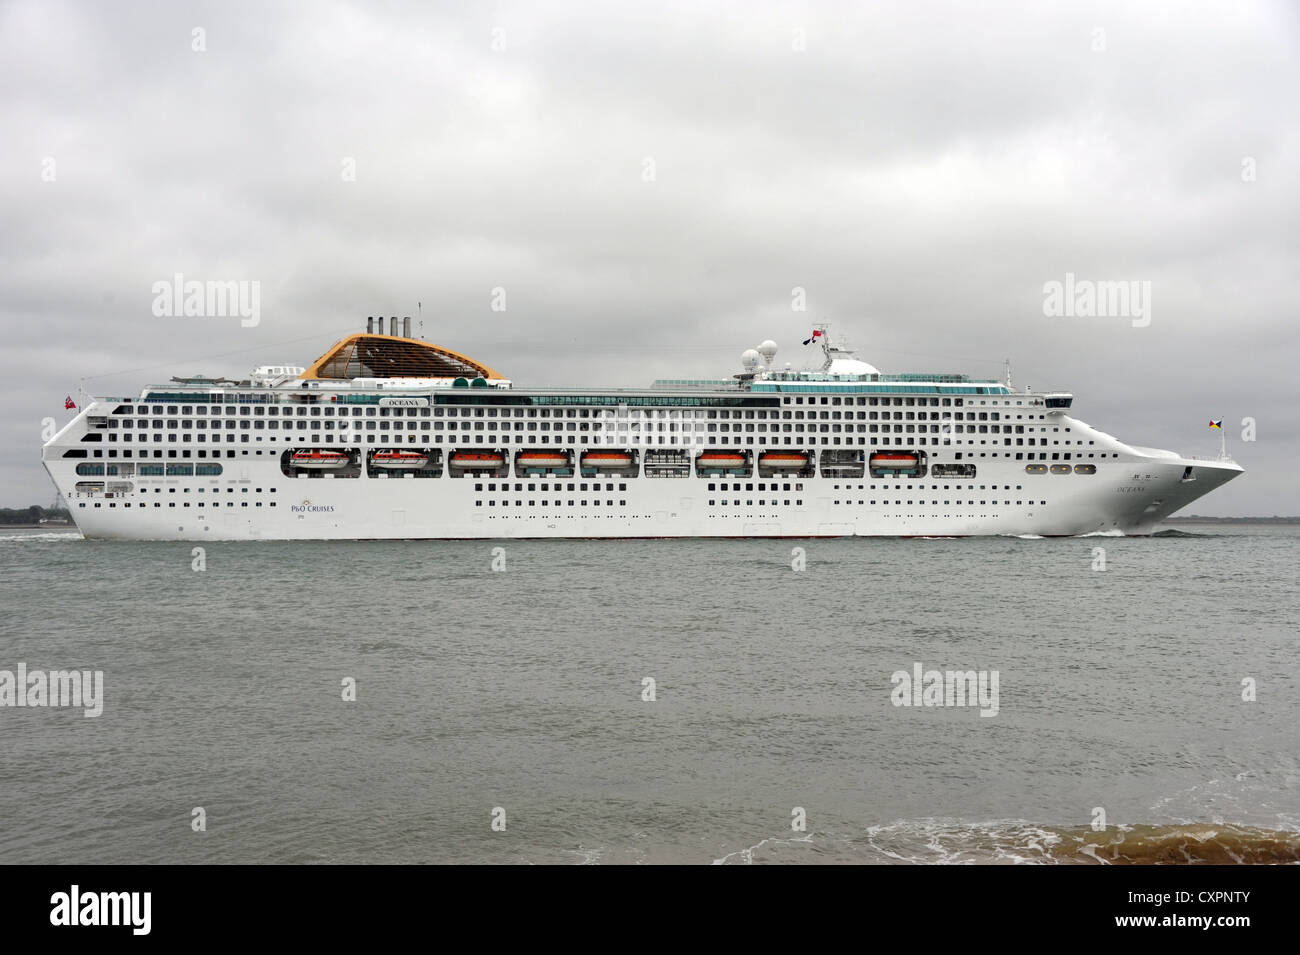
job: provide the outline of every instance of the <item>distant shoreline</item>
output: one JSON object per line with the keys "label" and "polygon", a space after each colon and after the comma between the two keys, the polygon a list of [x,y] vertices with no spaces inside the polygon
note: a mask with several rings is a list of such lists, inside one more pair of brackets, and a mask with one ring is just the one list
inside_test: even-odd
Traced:
{"label": "distant shoreline", "polygon": [[1300,523],[1300,517],[1212,517],[1191,516],[1187,517],[1172,517],[1164,519],[1160,523],[1168,524],[1173,523],[1239,523],[1262,524],[1295,524]]}

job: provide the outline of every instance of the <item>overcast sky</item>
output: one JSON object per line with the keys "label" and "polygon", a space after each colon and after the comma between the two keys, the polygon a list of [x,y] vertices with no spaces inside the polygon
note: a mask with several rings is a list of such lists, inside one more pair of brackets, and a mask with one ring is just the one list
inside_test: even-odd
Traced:
{"label": "overcast sky", "polygon": [[[41,418],[64,420],[63,399],[81,383],[94,395],[125,395],[177,373],[246,376],[253,363],[308,363],[372,314],[423,316],[423,336],[476,357],[522,384],[643,386],[656,377],[725,376],[739,370],[739,352],[770,336],[799,368],[810,358],[799,342],[822,320],[884,372],[951,371],[997,376],[1009,356],[1016,384],[1074,391],[1076,416],[1126,441],[1201,455],[1219,450],[1208,419],[1224,418],[1230,449],[1248,473],[1188,509],[1201,514],[1298,515],[1300,308],[1300,14],[1288,3],[617,3],[119,3],[0,0],[0,299],[5,337],[0,505],[50,504],[55,490],[39,463]],[[260,320],[155,317],[152,285],[179,272],[188,279],[260,281]],[[1045,317],[1044,284],[1076,280],[1151,282],[1150,324],[1121,317]],[[1239,440],[1244,417],[1256,419],[1257,441]],[[807,311],[792,310],[793,288],[806,289]],[[492,311],[493,288],[505,288],[506,311]]]}

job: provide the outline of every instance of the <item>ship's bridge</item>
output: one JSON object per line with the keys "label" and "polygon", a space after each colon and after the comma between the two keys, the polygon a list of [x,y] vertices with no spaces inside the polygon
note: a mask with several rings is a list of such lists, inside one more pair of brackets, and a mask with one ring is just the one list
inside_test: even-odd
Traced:
{"label": "ship's bridge", "polygon": [[491,367],[457,352],[420,340],[400,336],[369,334],[352,335],[335,344],[300,375],[300,380],[409,379],[454,381],[484,379],[483,383],[493,387],[506,387],[509,383],[505,377]]}

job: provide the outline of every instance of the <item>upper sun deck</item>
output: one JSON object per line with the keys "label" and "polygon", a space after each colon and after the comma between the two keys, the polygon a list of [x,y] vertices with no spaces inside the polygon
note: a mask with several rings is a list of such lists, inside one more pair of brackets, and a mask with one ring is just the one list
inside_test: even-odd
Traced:
{"label": "upper sun deck", "polygon": [[974,379],[964,375],[944,374],[880,374],[846,375],[821,372],[779,372],[768,374],[752,383],[751,390],[758,392],[837,394],[911,394],[988,395],[1011,394],[1011,390],[1005,383],[994,380]]}
{"label": "upper sun deck", "polygon": [[728,381],[720,379],[659,379],[654,382],[653,389],[677,392],[690,391],[746,391],[751,393],[812,394],[901,394],[988,395],[1013,394],[1003,382],[950,374],[895,374],[845,375],[817,372],[779,372],[755,377],[748,381]]}
{"label": "upper sun deck", "polygon": [[511,381],[486,364],[450,349],[410,337],[409,319],[400,327],[394,319],[390,336],[368,324],[367,333],[351,335],[335,343],[306,369],[285,365],[260,366],[246,382],[219,378],[173,378],[171,384],[147,386],[137,398],[104,398],[104,402],[180,402],[198,404],[438,404],[711,405],[764,406],[782,402],[782,395],[889,395],[1006,396],[1016,394],[1009,382],[948,373],[885,374],[854,356],[852,349],[831,342],[824,325],[814,340],[820,341],[825,359],[821,369],[773,370],[776,343],[768,341],[742,355],[743,372],[730,378],[657,379],[649,388],[516,388]]}
{"label": "upper sun deck", "polygon": [[482,379],[497,387],[509,382],[503,375],[486,365],[455,351],[420,340],[407,337],[366,333],[349,336],[336,344],[307,368],[299,377],[303,381],[321,380],[344,381],[359,379],[409,379],[430,380]]}

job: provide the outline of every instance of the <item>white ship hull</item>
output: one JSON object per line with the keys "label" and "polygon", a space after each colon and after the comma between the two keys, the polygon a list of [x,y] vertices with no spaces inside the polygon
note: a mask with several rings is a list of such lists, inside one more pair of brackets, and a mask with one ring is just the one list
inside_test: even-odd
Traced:
{"label": "white ship hull", "polygon": [[[44,464],[86,538],[205,541],[270,540],[920,536],[1147,534],[1162,520],[1243,471],[1223,455],[1213,461],[1128,445],[1069,415],[1070,394],[1016,392],[1006,383],[955,376],[886,376],[827,342],[824,372],[749,374],[740,382],[689,382],[690,388],[606,391],[521,390],[481,363],[414,338],[368,334],[345,339],[297,378],[232,383],[200,378],[147,389],[138,397],[93,400],[42,448]],[[387,468],[373,454],[383,448],[423,458],[421,467]],[[372,378],[373,366],[400,367],[406,377]],[[341,454],[337,468],[311,467],[310,461]],[[790,458],[808,463],[803,471],[789,470]]]}
{"label": "white ship hull", "polygon": [[[982,464],[976,481],[898,478],[847,480],[824,478],[724,481],[704,477],[496,480],[483,477],[416,479],[399,472],[380,478],[340,479],[331,474],[285,478],[274,460],[255,461],[220,479],[164,478],[142,483],[125,499],[107,500],[77,492],[72,462],[46,462],[83,535],[92,539],[199,540],[286,540],[741,537],[950,536],[1013,535],[1061,536],[1097,533],[1149,534],[1158,522],[1242,472],[1236,464],[1171,456],[1147,457],[1135,452],[1097,466],[1097,474],[1026,474],[1023,462]],[[753,491],[707,490],[725,484],[753,485]],[[769,490],[787,485],[800,491]],[[1183,480],[1189,466],[1194,480]]]}

